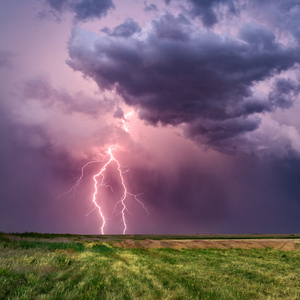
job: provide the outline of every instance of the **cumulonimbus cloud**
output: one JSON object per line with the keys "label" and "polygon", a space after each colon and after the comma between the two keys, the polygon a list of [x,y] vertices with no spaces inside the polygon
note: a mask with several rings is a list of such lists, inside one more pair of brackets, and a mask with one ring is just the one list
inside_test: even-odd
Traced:
{"label": "cumulonimbus cloud", "polygon": [[209,28],[213,27],[222,19],[227,18],[238,17],[242,11],[246,11],[251,14],[251,18],[259,19],[264,22],[270,22],[270,24],[279,28],[287,30],[299,41],[300,39],[300,29],[298,24],[300,15],[300,5],[299,0],[207,0],[188,0],[184,1],[178,0],[165,0],[165,4],[175,3],[179,5],[187,4],[187,12],[189,13],[190,17],[199,19],[202,23],[204,27]]}
{"label": "cumulonimbus cloud", "polygon": [[74,14],[74,21],[79,22],[85,22],[92,19],[105,17],[107,15],[108,11],[114,8],[114,3],[110,0],[44,0],[45,5],[49,8],[39,14],[43,16],[50,13],[54,16],[56,20],[60,20],[61,15],[65,12],[70,12]]}
{"label": "cumulonimbus cloud", "polygon": [[210,28],[217,24],[222,14],[226,11],[227,15],[236,15],[238,11],[236,4],[241,1],[229,0],[211,0],[207,1],[207,0],[202,1],[196,0],[188,0],[182,3],[181,1],[177,0],[165,0],[165,2],[168,6],[172,1],[178,4],[182,4],[187,3],[188,7],[188,11],[191,17],[195,17],[200,19],[204,27]]}
{"label": "cumulonimbus cloud", "polygon": [[[132,31],[132,20],[124,23],[112,30],[98,36],[78,27],[74,27],[69,44],[69,66],[89,77],[93,78],[101,89],[114,90],[119,93],[127,104],[138,108],[140,118],[154,125],[159,124],[176,126],[185,123],[185,133],[190,139],[200,140],[220,150],[220,145],[237,148],[230,143],[236,143],[245,133],[255,131],[262,122],[258,114],[274,111],[278,108],[290,108],[299,94],[299,84],[291,78],[283,78],[281,74],[295,68],[300,61],[299,46],[281,45],[271,29],[257,22],[247,23],[240,27],[237,36],[225,35],[204,29],[191,19],[181,14],[175,16],[170,13],[164,13],[149,24],[145,28]],[[129,35],[111,34],[121,27],[123,32],[130,31]],[[258,85],[268,86],[268,92],[262,92]]]}

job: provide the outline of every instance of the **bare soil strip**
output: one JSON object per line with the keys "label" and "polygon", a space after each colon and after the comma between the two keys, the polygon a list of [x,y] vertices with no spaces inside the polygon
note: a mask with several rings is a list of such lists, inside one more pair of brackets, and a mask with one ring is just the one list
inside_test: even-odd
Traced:
{"label": "bare soil strip", "polygon": [[228,240],[153,240],[149,239],[143,240],[138,241],[130,239],[126,239],[121,242],[117,242],[112,245],[120,248],[133,248],[156,249],[162,248],[185,249],[232,249],[260,249],[273,248],[273,249],[289,251],[294,250],[300,250],[300,239],[296,239],[292,240],[288,239],[264,239]]}
{"label": "bare soil strip", "polygon": [[55,242],[68,243],[72,242],[95,243],[109,243],[115,247],[127,249],[127,248],[136,249],[136,248],[151,249],[169,248],[178,249],[261,249],[272,248],[278,250],[283,250],[287,251],[296,250],[300,250],[300,240],[299,235],[295,236],[287,235],[283,238],[263,238],[243,238],[215,239],[217,238],[198,239],[191,236],[185,239],[181,239],[175,236],[161,236],[164,239],[155,239],[161,237],[156,235],[153,239],[144,237],[134,236],[85,236],[56,237],[50,238],[42,238],[22,237],[12,234],[2,234],[12,241],[26,241]]}

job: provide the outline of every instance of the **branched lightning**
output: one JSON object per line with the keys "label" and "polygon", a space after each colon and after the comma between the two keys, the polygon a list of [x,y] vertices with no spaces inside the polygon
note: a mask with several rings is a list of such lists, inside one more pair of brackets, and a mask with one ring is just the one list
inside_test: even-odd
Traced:
{"label": "branched lightning", "polygon": [[64,195],[69,194],[71,194],[71,196],[74,196],[76,192],[76,190],[78,186],[81,182],[83,178],[84,173],[84,169],[89,165],[94,163],[98,163],[103,161],[104,160],[101,160],[97,161],[90,161],[83,166],[81,170],[81,175],[76,181],[74,185],[67,191],[63,193],[58,196],[58,199]]}
{"label": "branched lightning", "polygon": [[[139,195],[135,195],[128,192],[125,181],[123,176],[122,167],[118,160],[113,156],[113,150],[118,146],[113,145],[108,148],[107,154],[108,152],[109,159],[102,168],[99,173],[93,176],[94,182],[94,191],[92,200],[99,212],[100,216],[102,220],[101,233],[104,234],[104,230],[106,223],[106,219],[101,209],[101,206],[97,203],[96,199],[98,192],[98,183],[97,179],[100,175],[103,178],[100,182],[100,186],[108,187],[108,185],[104,182],[105,178],[104,174],[108,165],[114,162],[117,164],[117,168],[123,189],[123,193],[119,201],[115,204],[114,214],[116,207],[120,202],[122,208],[120,213],[122,217],[123,229],[123,234],[125,234],[127,229],[126,217],[125,216],[125,211],[129,212],[125,202],[127,195],[131,196],[139,203],[140,203],[147,213],[149,214],[145,206],[138,198]],[[111,189],[113,187],[109,186]]]}
{"label": "branched lightning", "polygon": [[[121,168],[126,168],[120,164],[113,154],[113,151],[119,146],[115,145],[111,145],[107,150],[107,155],[103,159],[91,161],[87,163],[82,167],[81,171],[81,175],[76,181],[74,185],[66,192],[62,193],[59,197],[67,194],[71,194],[71,196],[74,196],[77,188],[83,179],[85,168],[91,164],[97,163],[101,163],[107,160],[106,162],[99,172],[93,176],[94,186],[94,191],[92,195],[92,200],[94,207],[85,215],[87,216],[95,210],[98,210],[99,215],[102,222],[101,230],[101,234],[104,234],[104,230],[107,222],[107,218],[104,214],[100,204],[98,203],[97,198],[99,194],[98,187],[103,187],[110,188],[111,191],[114,192],[112,186],[108,184],[109,180],[105,182],[105,172],[107,168],[111,163],[115,163],[117,167],[117,171],[120,179],[122,188],[123,190],[121,198],[117,202],[114,207],[112,215],[114,215],[116,211],[118,205],[121,205],[121,211],[116,215],[121,215],[121,221],[123,225],[123,234],[125,234],[127,229],[126,212],[130,214],[130,213],[126,205],[127,196],[130,196],[141,205],[144,210],[149,214],[149,213],[143,202],[138,199],[138,198],[142,193],[136,195],[129,192],[128,191],[123,175],[129,171],[128,167],[124,172]],[[124,116],[123,123],[123,129],[128,133],[128,128],[134,125],[136,121],[132,124],[126,127],[125,122],[129,122],[127,118],[132,116],[133,112],[130,112]],[[97,180],[99,176],[101,179]]]}

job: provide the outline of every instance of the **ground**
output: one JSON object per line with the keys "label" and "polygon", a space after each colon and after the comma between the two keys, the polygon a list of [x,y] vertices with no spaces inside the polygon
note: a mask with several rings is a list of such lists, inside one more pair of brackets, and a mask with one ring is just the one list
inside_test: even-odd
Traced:
{"label": "ground", "polygon": [[300,266],[299,235],[279,235],[275,236],[255,235],[256,239],[251,236],[153,236],[102,236],[42,234],[33,233],[11,234],[0,233],[0,299],[150,299],[225,299],[300,299]]}

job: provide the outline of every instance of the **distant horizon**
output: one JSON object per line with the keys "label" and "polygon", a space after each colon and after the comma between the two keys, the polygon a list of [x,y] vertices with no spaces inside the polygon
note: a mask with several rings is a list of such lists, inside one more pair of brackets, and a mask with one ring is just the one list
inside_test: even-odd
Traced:
{"label": "distant horizon", "polygon": [[160,234],[136,234],[132,233],[122,234],[87,234],[65,233],[61,233],[39,232],[6,232],[0,231],[0,233],[8,234],[25,235],[35,234],[40,235],[69,235],[90,236],[104,236],[102,237],[109,236],[162,236],[257,236],[274,236],[278,235],[283,236],[298,236],[298,234],[300,238],[300,232],[298,233],[235,233],[225,233],[221,234],[213,233],[198,233],[194,234],[190,233],[182,234],[174,234],[170,233]]}

